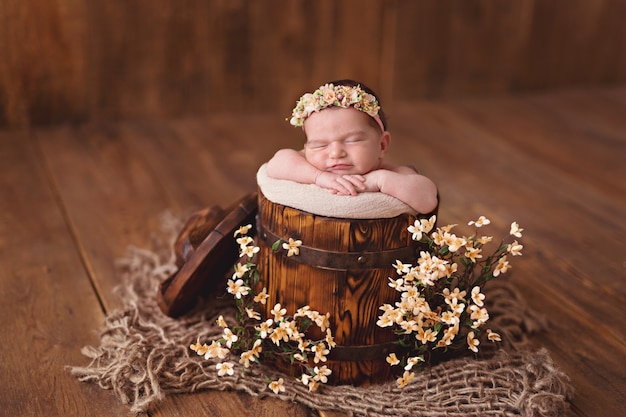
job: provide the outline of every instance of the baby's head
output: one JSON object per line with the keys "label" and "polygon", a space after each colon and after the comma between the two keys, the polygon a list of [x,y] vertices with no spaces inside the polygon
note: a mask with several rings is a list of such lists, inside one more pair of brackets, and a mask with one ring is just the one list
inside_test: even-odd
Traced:
{"label": "baby's head", "polygon": [[320,170],[334,172],[340,174],[365,174],[380,167],[390,142],[390,135],[386,128],[386,121],[378,99],[372,90],[362,84],[352,80],[340,80],[325,84],[312,93],[303,95],[294,109],[290,123],[295,126],[302,126],[306,139],[304,150],[307,161]]}

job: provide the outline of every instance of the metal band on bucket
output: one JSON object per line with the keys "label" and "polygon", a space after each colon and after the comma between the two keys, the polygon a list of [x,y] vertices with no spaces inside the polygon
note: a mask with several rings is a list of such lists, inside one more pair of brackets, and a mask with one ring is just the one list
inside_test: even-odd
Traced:
{"label": "metal band on bucket", "polygon": [[[318,249],[301,245],[299,248],[299,255],[289,258],[293,261],[322,269],[337,270],[360,270],[390,268],[398,259],[402,262],[413,262],[417,251],[417,246],[407,246],[395,249],[372,252],[340,252]],[[263,240],[267,246],[279,240],[288,241],[288,239],[277,235],[263,226],[258,220],[257,223],[257,229],[259,238]]]}

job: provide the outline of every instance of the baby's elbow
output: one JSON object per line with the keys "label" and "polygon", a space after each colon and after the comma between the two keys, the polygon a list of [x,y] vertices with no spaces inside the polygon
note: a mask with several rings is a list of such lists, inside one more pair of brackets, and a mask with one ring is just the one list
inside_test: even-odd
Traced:
{"label": "baby's elbow", "polygon": [[429,214],[435,212],[437,208],[439,203],[439,199],[438,192],[436,185],[431,180],[428,179],[422,184],[421,191],[419,194],[419,198],[414,208],[421,214]]}
{"label": "baby's elbow", "polygon": [[273,158],[269,160],[266,165],[266,174],[270,177],[272,178],[276,176],[276,165],[277,165],[274,158]]}
{"label": "baby's elbow", "polygon": [[437,207],[439,203],[438,197],[436,191],[434,194],[430,194],[425,196],[420,201],[416,208],[414,207],[418,213],[423,214],[429,214],[435,212]]}
{"label": "baby's elbow", "polygon": [[282,165],[284,165],[284,161],[287,154],[286,149],[282,149],[277,151],[274,155],[267,163],[266,168],[266,172],[269,177],[274,178],[280,175]]}

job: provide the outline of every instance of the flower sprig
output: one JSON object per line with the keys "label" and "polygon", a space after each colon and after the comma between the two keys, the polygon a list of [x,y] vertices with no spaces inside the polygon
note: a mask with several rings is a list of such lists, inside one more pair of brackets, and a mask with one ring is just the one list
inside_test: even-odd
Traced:
{"label": "flower sprig", "polygon": [[[259,286],[260,274],[252,258],[260,251],[248,233],[252,226],[247,224],[235,231],[234,236],[239,246],[240,261],[235,265],[233,275],[227,282],[227,291],[234,297],[237,311],[235,323],[228,324],[222,315],[218,317],[217,324],[224,329],[221,337],[209,344],[198,341],[189,348],[207,360],[217,360],[216,366],[218,376],[234,375],[237,365],[244,374],[248,368],[264,359],[281,360],[290,365],[300,369],[301,375],[298,379],[312,391],[317,390],[319,385],[327,382],[332,371],[323,364],[327,361],[327,356],[335,345],[334,338],[330,330],[330,313],[322,314],[305,305],[290,315],[280,303],[276,303],[264,320],[260,307],[266,305],[269,296],[265,287],[256,294],[255,289]],[[288,243],[282,244],[288,256],[297,256],[302,242],[289,239]],[[284,391],[284,378],[273,380],[268,379],[268,388],[277,394]],[[310,340],[304,335],[311,326],[315,326],[326,336],[321,340]],[[278,249],[280,240],[273,245],[274,250]]]}
{"label": "flower sprig", "polygon": [[[398,262],[394,265],[399,277],[389,277],[389,285],[401,294],[394,305],[385,304],[379,308],[383,311],[377,322],[377,326],[393,328],[404,353],[400,359],[394,352],[387,357],[387,362],[392,366],[402,367],[404,372],[396,381],[400,387],[406,386],[415,376],[413,370],[416,365],[428,362],[433,352],[438,349],[443,350],[465,348],[477,353],[480,345],[479,334],[490,316],[485,306],[485,296],[482,289],[487,282],[507,272],[511,267],[507,256],[520,256],[523,247],[517,240],[507,243],[503,240],[488,256],[484,250],[494,237],[480,234],[481,228],[490,224],[490,220],[483,216],[467,224],[474,227],[474,234],[470,236],[458,236],[452,232],[457,225],[449,225],[432,230],[436,221],[436,216],[426,219],[420,219],[406,229],[412,234],[412,239],[428,246],[428,251],[421,251],[415,265]],[[521,239],[523,229],[514,221],[508,235]],[[486,329],[487,339],[494,342],[501,341],[501,336],[490,329]]]}

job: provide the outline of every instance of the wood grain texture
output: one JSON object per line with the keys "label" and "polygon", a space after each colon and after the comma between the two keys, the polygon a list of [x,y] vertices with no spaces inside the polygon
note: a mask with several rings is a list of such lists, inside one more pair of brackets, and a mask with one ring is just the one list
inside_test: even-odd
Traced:
{"label": "wood grain texture", "polygon": [[437,1],[367,0],[321,1],[165,0],[122,2],[3,0],[0,11],[0,127],[40,126],[63,123],[110,121],[205,115],[220,112],[273,112],[287,117],[297,99],[305,92],[336,78],[356,78],[380,93],[384,101],[442,97],[481,96],[544,89],[626,82],[626,31],[621,19],[626,9],[623,0],[569,1],[567,5],[547,0],[500,1],[496,0],[447,0]]}
{"label": "wood grain texture", "polygon": [[127,411],[111,393],[94,386],[85,386],[82,395],[75,395],[78,381],[64,368],[68,365],[86,365],[89,361],[79,353],[84,345],[98,343],[96,331],[105,316],[84,265],[84,255],[77,246],[72,231],[67,227],[65,214],[54,189],[50,187],[48,173],[28,132],[0,133],[0,323],[1,330],[0,347],[3,353],[0,363],[0,388],[3,398],[1,415],[44,415],[53,416],[86,415],[98,416],[123,415]]}

